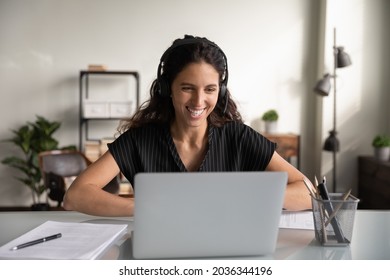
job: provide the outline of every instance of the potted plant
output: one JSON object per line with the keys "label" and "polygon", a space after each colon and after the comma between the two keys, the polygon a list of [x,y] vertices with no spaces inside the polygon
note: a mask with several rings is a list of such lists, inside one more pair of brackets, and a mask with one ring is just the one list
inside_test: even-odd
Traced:
{"label": "potted plant", "polygon": [[384,134],[380,134],[375,136],[372,142],[372,146],[374,147],[374,154],[375,158],[381,161],[388,161],[390,156],[390,137]]}
{"label": "potted plant", "polygon": [[3,159],[2,163],[17,169],[25,175],[22,177],[17,177],[17,179],[27,186],[31,190],[33,203],[31,210],[46,210],[49,208],[47,194],[44,203],[41,199],[41,195],[46,191],[43,182],[39,166],[38,158],[38,154],[43,151],[49,150],[58,149],[58,141],[53,136],[60,126],[60,122],[51,122],[41,116],[37,116],[35,122],[28,122],[17,129],[12,130],[13,137],[3,141],[14,143],[22,152],[24,156],[10,156]]}
{"label": "potted plant", "polygon": [[272,133],[276,132],[277,128],[277,121],[279,117],[279,116],[276,110],[272,109],[271,109],[267,111],[262,115],[262,119],[265,123],[265,131],[268,133]]}

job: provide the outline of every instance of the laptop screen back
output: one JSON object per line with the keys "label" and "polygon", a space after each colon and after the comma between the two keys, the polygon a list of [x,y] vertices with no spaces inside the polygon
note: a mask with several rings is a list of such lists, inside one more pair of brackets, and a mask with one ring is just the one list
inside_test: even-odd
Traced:
{"label": "laptop screen back", "polygon": [[194,173],[147,173],[137,174],[135,178],[135,195],[134,228],[132,239],[133,257],[142,259],[153,258],[185,258],[262,255],[273,253],[276,246],[279,225],[287,179],[287,174],[283,172],[215,172],[211,173],[198,172]]}

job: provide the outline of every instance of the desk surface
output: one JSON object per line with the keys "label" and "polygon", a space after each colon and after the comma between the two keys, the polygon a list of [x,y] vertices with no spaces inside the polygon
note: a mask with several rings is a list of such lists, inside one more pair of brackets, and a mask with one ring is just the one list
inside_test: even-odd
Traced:
{"label": "desk surface", "polygon": [[[346,247],[323,247],[314,239],[314,231],[310,230],[288,229],[280,229],[278,239],[276,251],[273,255],[259,257],[262,259],[292,259],[305,260],[328,259],[358,259],[362,260],[377,259],[390,259],[390,211],[358,210],[356,214],[353,235],[351,244]],[[133,218],[117,218],[97,217],[69,211],[48,211],[46,212],[6,212],[0,213],[0,246],[23,234],[48,220],[67,222],[119,223],[128,223],[130,232],[133,227]],[[116,246],[105,255],[104,259],[131,259],[131,249],[130,240],[128,239]]]}

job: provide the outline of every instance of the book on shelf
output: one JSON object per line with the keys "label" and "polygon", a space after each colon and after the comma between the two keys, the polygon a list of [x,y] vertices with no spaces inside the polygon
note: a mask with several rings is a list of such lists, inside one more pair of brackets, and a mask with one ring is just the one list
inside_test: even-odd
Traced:
{"label": "book on shelf", "polygon": [[84,153],[87,158],[92,162],[96,161],[100,156],[100,143],[99,141],[95,141],[89,140],[91,141],[86,141],[84,145]]}
{"label": "book on shelf", "polygon": [[115,140],[112,138],[103,138],[99,140],[90,140],[85,142],[84,148],[84,152],[87,158],[92,162],[96,160],[105,153],[108,149],[107,144],[108,144]]}
{"label": "book on shelf", "polygon": [[88,67],[88,71],[107,71],[107,67],[106,65],[96,64],[89,64]]}
{"label": "book on shelf", "polygon": [[99,146],[100,151],[100,155],[103,155],[108,149],[107,143],[108,144],[114,141],[114,139],[112,138],[103,138],[101,139],[100,140],[100,148]]}

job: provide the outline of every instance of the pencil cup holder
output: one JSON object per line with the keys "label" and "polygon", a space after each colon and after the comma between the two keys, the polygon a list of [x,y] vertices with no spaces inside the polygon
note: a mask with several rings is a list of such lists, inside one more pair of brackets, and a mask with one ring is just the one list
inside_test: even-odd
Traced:
{"label": "pencil cup holder", "polygon": [[329,193],[329,200],[319,199],[312,197],[312,206],[316,240],[320,242],[324,246],[346,246],[350,244],[352,237],[355,215],[359,199],[351,195],[349,195],[344,201],[342,198],[343,194],[339,193]]}

